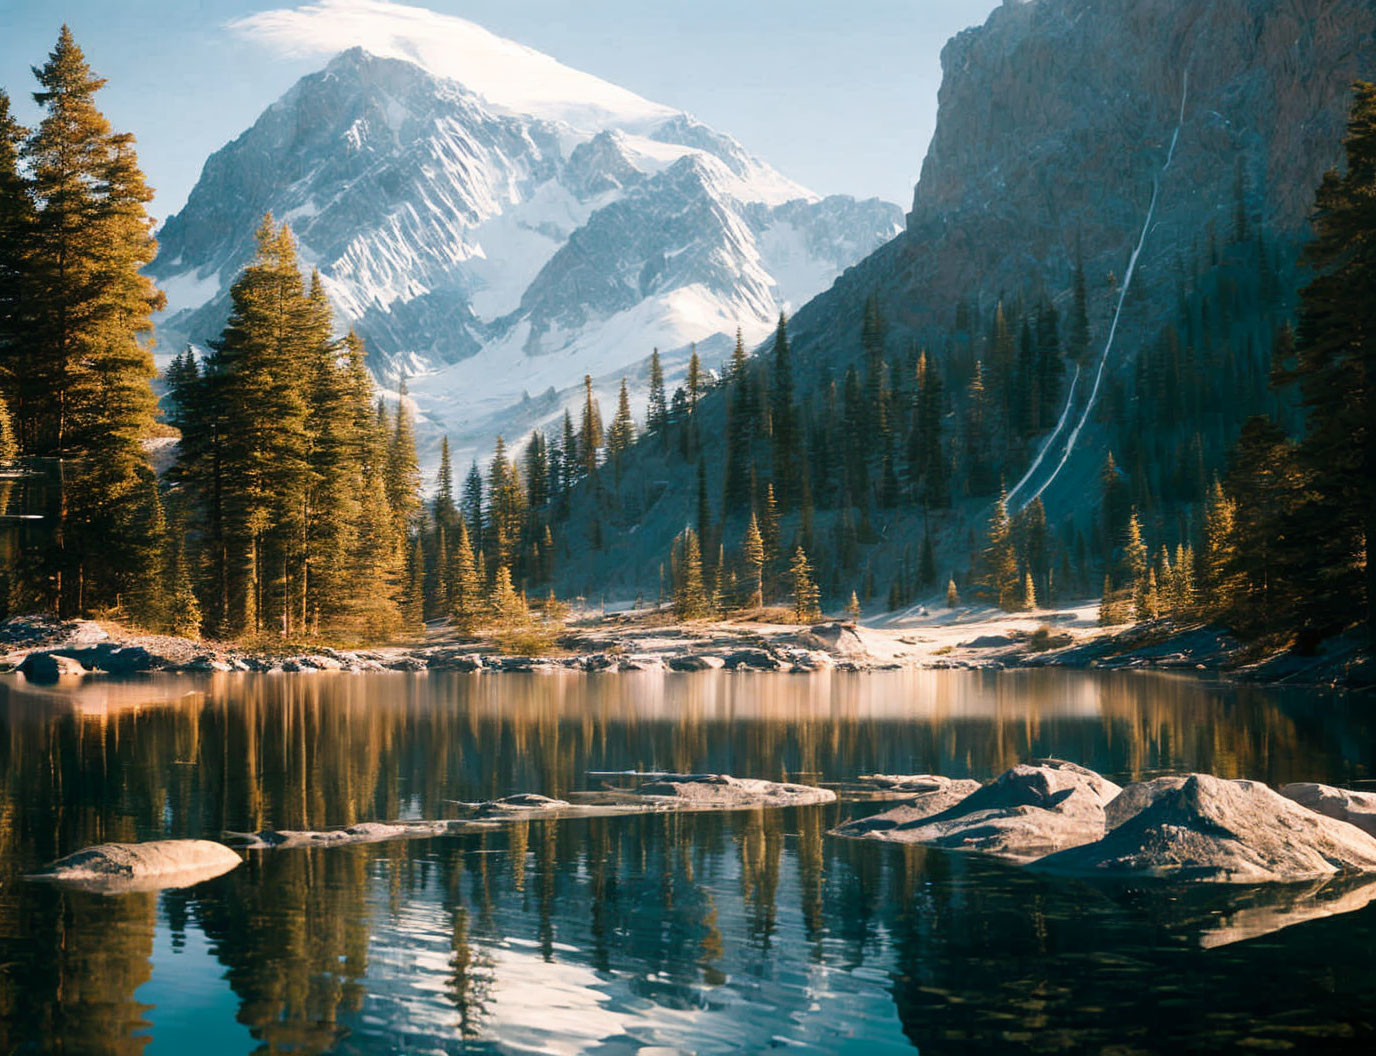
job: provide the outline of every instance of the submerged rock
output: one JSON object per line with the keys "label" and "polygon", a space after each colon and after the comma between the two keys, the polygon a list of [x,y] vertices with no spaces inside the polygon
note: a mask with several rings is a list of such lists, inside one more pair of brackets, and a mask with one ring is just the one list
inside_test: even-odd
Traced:
{"label": "submerged rock", "polygon": [[837,798],[835,792],[826,788],[717,774],[664,774],[635,788],[632,794],[663,806],[681,809],[737,809],[757,807],[780,807],[833,802]]}
{"label": "submerged rock", "polygon": [[220,843],[196,839],[172,839],[135,843],[107,843],[86,848],[53,862],[32,878],[105,894],[114,894],[190,886],[230,871],[243,861],[234,850]]}
{"label": "submerged rock", "polygon": [[232,833],[226,834],[248,849],[279,849],[303,847],[331,847],[349,844],[379,842],[400,839],[425,838],[466,831],[472,828],[473,822],[440,820],[439,821],[365,822],[340,829],[324,830],[265,830],[255,833]]}
{"label": "submerged rock", "polygon": [[1281,795],[1317,813],[1354,825],[1371,835],[1376,836],[1376,793],[1356,792],[1314,782],[1289,783],[1280,789]]}
{"label": "submerged rock", "polygon": [[477,818],[517,818],[534,814],[548,813],[568,809],[571,805],[567,801],[532,793],[518,793],[506,797],[473,805],[473,816]]}
{"label": "submerged rock", "polygon": [[837,829],[840,834],[975,852],[1024,863],[1060,850],[1101,839],[1105,830],[1105,808],[1121,791],[1117,785],[1090,770],[1062,760],[1049,759],[1013,767],[990,784],[979,787],[955,803],[931,815],[907,804],[873,817],[859,820],[851,830]]}
{"label": "submerged rock", "polygon": [[1097,876],[1156,876],[1181,881],[1236,883],[1298,882],[1329,877],[1342,872],[1376,872],[1376,839],[1356,827],[1302,807],[1258,782],[1197,774],[1188,776],[1177,788],[1161,790],[1147,805],[1096,842],[1055,853],[1036,863],[1037,869],[1066,874]]}

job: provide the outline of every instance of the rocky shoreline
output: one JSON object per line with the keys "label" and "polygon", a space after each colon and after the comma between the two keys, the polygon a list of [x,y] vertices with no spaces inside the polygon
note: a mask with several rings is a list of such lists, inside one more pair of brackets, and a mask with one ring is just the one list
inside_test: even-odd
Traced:
{"label": "rocky shoreline", "polygon": [[860,671],[904,666],[870,655],[852,623],[823,623],[810,628],[770,627],[762,633],[736,629],[704,628],[685,636],[680,629],[658,629],[654,635],[608,635],[605,628],[573,630],[560,639],[561,652],[536,656],[503,655],[486,643],[445,641],[363,649],[322,648],[309,652],[271,652],[246,650],[229,645],[131,633],[90,620],[59,621],[48,617],[13,617],[0,624],[0,670],[17,671],[32,681],[47,682],[96,674],[126,675],[160,671],[177,673],[444,672],[604,672],[738,670],[804,673],[832,670]]}
{"label": "rocky shoreline", "polygon": [[412,643],[368,648],[248,649],[230,644],[137,633],[113,624],[38,616],[12,617],[0,623],[0,670],[17,671],[34,683],[99,674],[118,676],[160,671],[192,673],[431,672],[501,673],[742,671],[800,673],[935,669],[996,670],[1051,667],[1081,670],[1154,670],[1213,675],[1260,684],[1363,690],[1376,689],[1376,663],[1357,636],[1333,638],[1311,656],[1288,650],[1257,651],[1214,626],[1176,626],[1161,620],[1115,629],[1099,628],[1084,606],[1080,611],[1020,614],[973,610],[875,627],[840,620],[805,626],[725,620],[677,625],[654,613],[623,613],[570,621],[547,654],[507,655],[488,639],[457,639],[442,626],[430,628],[425,639]]}

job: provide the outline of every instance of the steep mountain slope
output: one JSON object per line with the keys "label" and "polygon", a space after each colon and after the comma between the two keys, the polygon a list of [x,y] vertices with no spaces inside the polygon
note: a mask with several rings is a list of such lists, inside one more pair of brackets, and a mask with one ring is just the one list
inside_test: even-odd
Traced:
{"label": "steep mountain slope", "polygon": [[1046,500],[1071,509],[1106,452],[1092,435],[1093,409],[1086,407],[1101,367],[1107,377],[1127,371],[1156,324],[1175,307],[1182,267],[1210,254],[1243,214],[1254,229],[1292,250],[1303,239],[1315,188],[1323,172],[1337,162],[1352,80],[1376,74],[1376,7],[1367,0],[1129,0],[1007,0],[985,23],[953,37],[944,50],[938,121],[903,234],[863,262],[795,317],[795,341],[804,356],[857,348],[863,299],[878,296],[895,345],[950,330],[958,301],[989,312],[998,299],[1049,295],[1067,305],[1077,253],[1082,256],[1089,284],[1090,350],[1066,418],[1028,494],[1045,485],[1076,423],[1086,424]]}
{"label": "steep mountain slope", "polygon": [[613,384],[621,373],[634,373],[656,344],[670,351],[742,326],[751,337],[761,337],[780,307],[800,303],[900,228],[900,211],[882,201],[822,200],[749,155],[739,144],[689,118],[579,74],[568,89],[590,95],[589,108],[527,100],[535,113],[516,112],[523,97],[502,80],[498,103],[416,64],[354,48],[298,83],[241,136],[211,157],[184,210],[166,222],[152,273],[169,295],[162,348],[213,338],[226,318],[228,286],[252,252],[252,231],[265,211],[292,223],[304,261],[320,269],[335,307],[367,340],[374,369],[385,382],[409,375],[420,406],[435,428],[454,432],[459,448],[486,447],[496,432],[510,427],[526,392],[567,391],[588,372]]}
{"label": "steep mountain slope", "polygon": [[[958,474],[972,367],[992,350],[985,330],[1000,302],[1029,309],[1044,298],[1059,307],[1065,380],[1048,427],[1028,448],[998,451],[1000,469],[1017,507],[1038,493],[1064,548],[1092,532],[1099,514],[1100,472],[1110,448],[1122,459],[1126,442],[1149,464],[1134,479],[1172,474],[1203,479],[1219,468],[1238,414],[1262,411],[1267,343],[1294,290],[1294,265],[1320,175],[1338,162],[1353,79],[1376,77],[1376,5],[1359,0],[1007,0],[982,26],[962,32],[945,47],[937,126],[903,231],[798,311],[790,323],[795,383],[804,402],[861,360],[862,318],[868,298],[876,297],[885,328],[884,359],[902,364],[916,347],[929,347],[946,383],[945,443]],[[634,455],[641,479],[639,523],[624,538],[590,551],[571,541],[569,587],[580,590],[611,579],[613,594],[652,590],[672,534],[696,519],[695,461],[683,462],[650,439]],[[1139,361],[1182,316],[1190,316],[1200,363],[1229,408],[1175,429],[1203,445],[1188,465],[1166,465],[1178,448],[1151,446],[1156,422],[1139,412]],[[863,496],[875,540],[864,561],[882,591],[905,559],[912,561],[930,524],[943,584],[948,569],[964,570],[991,511],[993,494],[953,478],[953,508],[925,518],[919,505],[885,511]],[[699,411],[706,477],[719,482],[725,462],[726,394],[714,394]],[[1075,354],[1069,338],[1077,257],[1084,262],[1087,347]],[[1273,289],[1263,311],[1240,318],[1239,283],[1256,280],[1255,258]],[[841,511],[821,509],[813,532],[824,552]],[[1174,541],[1190,514],[1177,506],[1154,545]],[[1232,313],[1233,331],[1212,329],[1219,312]],[[725,527],[727,551],[740,535],[734,521]]]}

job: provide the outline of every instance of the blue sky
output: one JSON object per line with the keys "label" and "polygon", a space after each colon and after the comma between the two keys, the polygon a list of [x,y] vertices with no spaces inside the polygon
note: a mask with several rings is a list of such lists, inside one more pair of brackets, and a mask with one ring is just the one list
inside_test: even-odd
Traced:
{"label": "blue sky", "polygon": [[[819,192],[879,195],[907,207],[935,119],[940,47],[955,31],[983,21],[998,0],[504,0],[411,0],[437,12],[459,16],[658,102],[678,108],[733,136],[784,173]],[[99,101],[117,128],[136,134],[144,168],[159,194],[153,210],[160,218],[182,205],[208,155],[241,132],[300,76],[325,65],[321,56],[286,56],[260,38],[228,28],[231,21],[293,4],[283,0],[0,0],[0,80],[24,120],[33,120],[31,66],[43,62],[63,21],[69,22],[95,71],[110,80]]]}

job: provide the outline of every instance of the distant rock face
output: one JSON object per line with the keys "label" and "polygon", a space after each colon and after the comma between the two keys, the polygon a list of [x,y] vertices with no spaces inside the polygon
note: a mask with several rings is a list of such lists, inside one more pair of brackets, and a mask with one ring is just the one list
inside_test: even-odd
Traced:
{"label": "distant rock face", "polygon": [[1037,868],[1051,872],[1108,877],[1153,876],[1176,880],[1231,883],[1299,882],[1327,878],[1343,872],[1376,872],[1376,839],[1352,825],[1308,810],[1258,782],[1193,774],[1175,787],[1159,783],[1145,806],[1096,842],[1050,855],[1037,863]]}
{"label": "distant rock face", "polygon": [[[886,202],[818,197],[755,159],[735,140],[671,110],[621,128],[577,128],[559,120],[496,108],[463,86],[401,59],[375,57],[356,47],[300,81],[238,138],[210,157],[185,207],[159,231],[160,254],[149,270],[170,298],[161,347],[176,350],[182,339],[202,343],[218,334],[227,314],[229,285],[253,253],[253,233],[265,211],[292,224],[304,263],[319,268],[336,311],[367,341],[373,367],[385,380],[463,362],[463,367],[411,386],[423,412],[462,438],[461,428],[495,433],[532,413],[522,396],[576,386],[586,373],[613,386],[622,372],[636,381],[653,346],[669,352],[743,325],[749,337],[763,336],[782,306],[800,304],[902,228],[901,209]],[[474,405],[493,419],[475,422]]]}
{"label": "distant rock face", "polygon": [[192,839],[174,839],[125,844],[115,843],[94,845],[51,863],[34,878],[105,894],[115,894],[189,886],[225,873],[241,864],[241,857],[227,846],[211,841]]}

